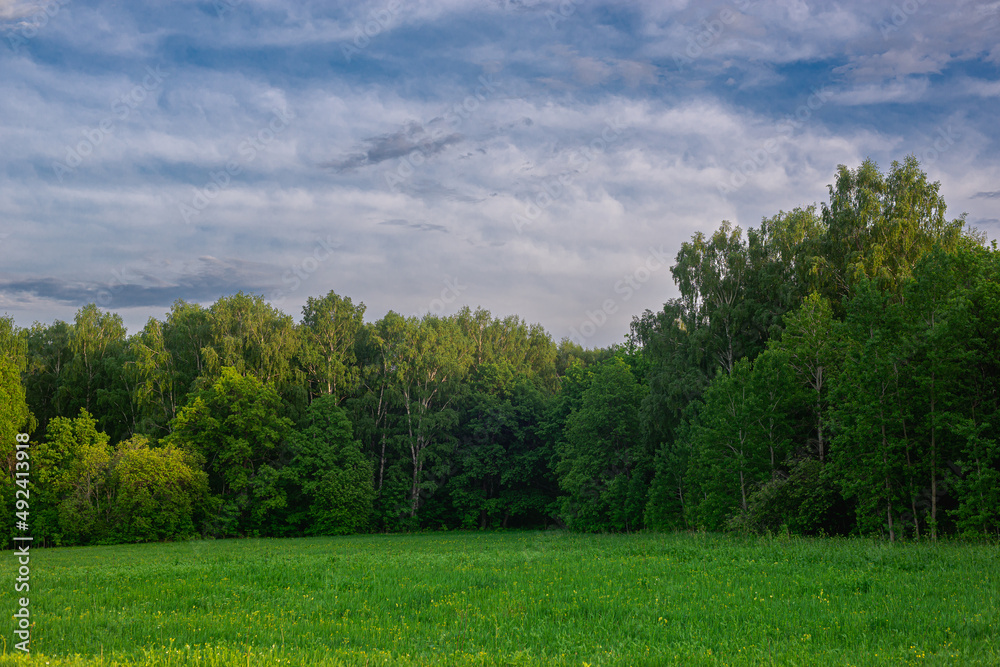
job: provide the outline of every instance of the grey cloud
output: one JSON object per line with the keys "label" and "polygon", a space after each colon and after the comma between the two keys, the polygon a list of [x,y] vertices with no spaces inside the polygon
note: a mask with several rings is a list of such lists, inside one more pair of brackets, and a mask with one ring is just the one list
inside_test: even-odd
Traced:
{"label": "grey cloud", "polygon": [[377,223],[380,225],[402,227],[422,231],[437,231],[449,233],[448,228],[444,226],[435,224],[418,222],[413,222],[403,219],[393,219]]}
{"label": "grey cloud", "polygon": [[169,306],[178,299],[195,302],[215,301],[222,295],[239,291],[263,293],[271,289],[273,281],[268,276],[276,276],[278,271],[269,266],[240,260],[220,260],[213,257],[200,257],[194,270],[169,279],[160,278],[145,271],[135,271],[126,267],[115,279],[105,282],[85,282],[61,280],[56,278],[27,278],[0,282],[0,292],[49,300],[65,305],[80,306],[90,303],[116,308]]}
{"label": "grey cloud", "polygon": [[422,125],[413,123],[406,128],[393,133],[381,135],[367,139],[361,151],[339,160],[333,160],[320,165],[339,173],[345,173],[407,155],[415,151],[422,153],[425,158],[439,153],[449,146],[461,142],[462,136],[457,133],[452,133],[436,139],[429,136]]}
{"label": "grey cloud", "polygon": [[974,195],[972,198],[980,198],[993,199],[1000,198],[1000,190],[995,191],[990,191],[980,192]]}
{"label": "grey cloud", "polygon": [[[438,181],[426,178],[419,178],[415,177],[400,183],[396,184],[396,189],[406,195],[429,203],[444,200],[463,203],[474,204],[484,201],[486,197],[478,196],[450,187]],[[472,153],[459,157],[459,159],[471,157]]]}
{"label": "grey cloud", "polygon": [[544,10],[547,7],[544,3],[536,2],[532,0],[524,1],[526,0],[493,0],[500,10],[514,12],[536,12]]}

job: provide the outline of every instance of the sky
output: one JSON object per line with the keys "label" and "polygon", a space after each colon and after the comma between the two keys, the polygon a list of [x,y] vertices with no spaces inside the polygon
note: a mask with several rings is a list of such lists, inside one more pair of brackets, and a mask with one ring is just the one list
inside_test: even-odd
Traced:
{"label": "sky", "polygon": [[746,229],[779,212],[826,201],[839,164],[854,168],[870,157],[884,170],[913,153],[944,194],[950,219],[963,214],[990,239],[1000,238],[1000,2],[909,0],[895,2],[764,0],[590,2],[585,0],[377,0],[373,2],[0,0],[0,308],[20,326],[71,319],[88,302],[121,314],[131,334],[179,300],[206,304],[239,291],[260,295],[298,321],[306,298],[335,292],[366,304],[368,322],[392,310],[406,315],[449,314],[466,305],[542,324],[556,341],[568,337],[589,348],[622,342],[633,318],[679,294],[668,270],[682,242],[727,220]]}

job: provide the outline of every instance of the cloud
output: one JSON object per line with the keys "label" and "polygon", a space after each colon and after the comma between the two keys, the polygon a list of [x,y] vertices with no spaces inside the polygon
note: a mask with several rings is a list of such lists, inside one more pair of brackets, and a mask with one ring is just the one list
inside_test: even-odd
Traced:
{"label": "cloud", "polygon": [[985,191],[976,193],[973,198],[999,199],[1000,199],[1000,190],[995,191]]}
{"label": "cloud", "polygon": [[735,2],[728,0],[717,0],[706,2],[676,2],[660,8],[657,2],[643,3],[645,21],[642,27],[642,34],[648,38],[641,43],[644,55],[672,60],[687,56],[693,69],[713,69],[730,62],[753,63],[757,66],[772,66],[804,61],[825,59],[832,53],[844,53],[846,45],[856,43],[873,29],[870,20],[852,9],[829,3],[781,2]]}
{"label": "cloud", "polygon": [[940,74],[952,59],[949,54],[928,52],[917,47],[912,47],[905,50],[893,49],[884,52],[855,56],[848,65],[834,68],[833,72],[855,82],[877,82],[899,80],[918,75]]}
{"label": "cloud", "polygon": [[95,303],[103,307],[120,308],[169,306],[178,298],[194,302],[211,302],[223,295],[241,291],[261,293],[271,290],[273,283],[266,278],[274,274],[274,268],[235,258],[222,260],[209,256],[199,257],[193,267],[185,267],[182,275],[158,277],[144,268],[125,267],[108,282],[84,282],[52,277],[30,277],[0,282],[0,291],[22,298],[32,297],[74,307]]}
{"label": "cloud", "polygon": [[385,161],[409,155],[417,151],[425,158],[440,153],[448,147],[462,141],[462,136],[456,132],[436,137],[428,134],[424,126],[418,123],[411,123],[405,128],[389,134],[381,135],[364,140],[360,152],[355,152],[344,158],[321,163],[321,167],[331,169],[337,173],[344,173],[379,164]]}
{"label": "cloud", "polygon": [[995,80],[971,79],[965,79],[962,86],[967,94],[973,95],[984,98],[1000,97],[1000,80]]}
{"label": "cloud", "polygon": [[595,58],[589,57],[579,57],[574,59],[573,65],[576,79],[586,86],[590,86],[600,84],[606,81],[611,76],[614,71],[612,67]]}
{"label": "cloud", "polygon": [[413,222],[403,219],[394,219],[380,222],[378,225],[400,227],[421,231],[435,231],[449,233],[448,228],[442,225],[419,222]]}
{"label": "cloud", "polygon": [[32,0],[0,0],[0,21],[11,21],[45,13],[45,3]]}
{"label": "cloud", "polygon": [[909,78],[902,80],[897,80],[886,83],[874,83],[855,86],[839,90],[834,90],[831,94],[831,101],[836,104],[851,106],[893,103],[910,103],[918,101],[925,97],[929,89],[929,81],[925,78]]}

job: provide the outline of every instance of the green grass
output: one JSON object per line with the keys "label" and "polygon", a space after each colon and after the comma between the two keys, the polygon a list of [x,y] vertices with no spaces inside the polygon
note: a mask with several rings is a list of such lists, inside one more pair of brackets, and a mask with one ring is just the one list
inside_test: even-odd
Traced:
{"label": "green grass", "polygon": [[[32,551],[32,664],[71,665],[764,665],[999,664],[998,623],[1000,559],[995,546],[953,543],[895,545],[865,540],[752,539],[692,534],[584,536],[555,532],[453,533],[275,540],[248,540],[40,550]],[[7,551],[0,564],[9,614],[14,614],[14,557]],[[15,664],[11,621],[0,664]]]}

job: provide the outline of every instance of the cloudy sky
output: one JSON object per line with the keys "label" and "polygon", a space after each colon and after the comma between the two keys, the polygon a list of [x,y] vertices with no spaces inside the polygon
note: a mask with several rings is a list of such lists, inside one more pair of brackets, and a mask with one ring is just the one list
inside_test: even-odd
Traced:
{"label": "cloudy sky", "polygon": [[838,163],[854,167],[870,156],[884,169],[912,152],[942,188],[952,218],[963,213],[992,240],[1000,236],[1000,2],[950,0],[856,1],[746,0],[710,1],[382,0],[344,3],[274,0],[0,1],[0,307],[20,325],[64,319],[89,301],[121,313],[131,333],[179,299],[207,304],[239,290],[259,294],[298,319],[304,299],[333,290],[368,305],[368,320],[392,310],[406,314],[453,312],[465,304],[543,324],[556,340],[569,336],[590,347],[621,341],[633,316],[676,295],[668,268],[682,241],[727,219],[746,228],[781,210],[825,201]]}

